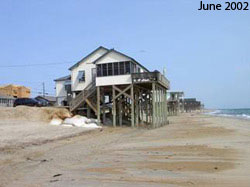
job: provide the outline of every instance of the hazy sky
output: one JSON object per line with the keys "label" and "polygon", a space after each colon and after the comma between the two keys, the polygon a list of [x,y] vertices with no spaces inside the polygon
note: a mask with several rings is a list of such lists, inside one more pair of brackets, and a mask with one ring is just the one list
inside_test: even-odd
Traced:
{"label": "hazy sky", "polygon": [[[53,79],[69,74],[68,68],[97,47],[102,45],[108,48],[114,48],[134,58],[151,70],[159,69],[161,72],[164,66],[167,70],[167,77],[171,82],[171,89],[184,91],[186,97],[195,97],[205,103],[206,107],[213,108],[231,108],[250,107],[250,11],[197,11],[200,1],[190,0],[175,1],[165,0],[115,0],[111,1],[83,0],[41,0],[11,0],[0,1],[0,57],[0,84],[12,83],[25,85],[31,87],[35,96],[42,88],[42,82],[45,82],[47,92],[55,94]],[[46,63],[65,63],[55,65],[19,67],[5,67],[16,65],[41,64]]]}

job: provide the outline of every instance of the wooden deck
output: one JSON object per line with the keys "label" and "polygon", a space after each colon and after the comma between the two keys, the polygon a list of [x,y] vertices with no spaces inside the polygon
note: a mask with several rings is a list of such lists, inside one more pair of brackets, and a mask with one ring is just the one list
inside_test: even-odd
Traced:
{"label": "wooden deck", "polygon": [[131,74],[132,78],[132,83],[154,83],[152,82],[158,83],[165,88],[168,89],[170,88],[170,83],[168,79],[163,75],[159,72],[155,71],[156,72],[149,72],[137,73],[133,73]]}

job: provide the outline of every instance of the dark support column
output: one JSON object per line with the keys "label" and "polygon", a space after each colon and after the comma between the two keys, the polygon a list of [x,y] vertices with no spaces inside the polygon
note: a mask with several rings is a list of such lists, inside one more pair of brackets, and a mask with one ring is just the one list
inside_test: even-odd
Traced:
{"label": "dark support column", "polygon": [[156,97],[155,99],[156,94],[155,91],[156,93],[155,88],[155,84],[153,81],[152,86],[152,106],[153,104],[152,111],[152,124],[154,129],[156,126]]}
{"label": "dark support column", "polygon": [[140,104],[141,102],[140,107],[140,114],[141,118],[140,118],[143,124],[144,120],[144,107],[145,109],[144,104],[145,104],[143,95],[143,91],[140,92],[141,101]]}
{"label": "dark support column", "polygon": [[135,94],[135,99],[134,97],[135,103],[134,101],[135,105],[135,119],[136,123],[135,121],[135,126],[138,127],[139,121],[139,96],[138,89],[136,89]]}
{"label": "dark support column", "polygon": [[163,110],[163,90],[161,87],[160,94],[161,97],[159,98],[161,99],[160,101],[161,115],[161,126],[163,126],[164,121],[163,117],[164,119]]}
{"label": "dark support column", "polygon": [[146,109],[145,107],[146,122],[148,125],[149,121],[149,115],[148,117],[149,113],[149,95],[147,91],[145,101],[146,107],[145,105]]}
{"label": "dark support column", "polygon": [[163,125],[165,125],[165,120],[167,113],[166,115],[165,106],[165,89],[164,87],[162,93],[163,99],[162,99],[163,113]]}
{"label": "dark support column", "polygon": [[90,112],[91,110],[88,104],[86,104],[87,106],[87,118],[90,118]]}
{"label": "dark support column", "polygon": [[133,83],[130,92],[131,90],[131,126],[134,127],[134,120],[135,122],[134,117],[134,88]]}
{"label": "dark support column", "polygon": [[158,127],[160,127],[162,123],[162,117],[161,104],[161,87],[159,87],[159,123]]}
{"label": "dark support column", "polygon": [[100,116],[100,88],[101,87],[97,86],[97,118],[99,125],[101,123]]}
{"label": "dark support column", "polygon": [[102,119],[103,123],[104,124],[105,124],[106,118],[105,108],[103,108],[102,111],[102,115],[103,121]]}
{"label": "dark support column", "polygon": [[158,94],[159,94],[158,86],[156,84],[155,87],[155,103],[156,101],[155,106],[156,106],[155,113],[155,119],[156,117],[155,124],[156,129],[157,128],[159,124],[159,98]]}
{"label": "dark support column", "polygon": [[116,127],[116,106],[115,91],[114,86],[112,86],[112,91],[113,95],[112,93],[113,97],[112,95],[113,101],[112,111],[113,113],[113,127]]}
{"label": "dark support column", "polygon": [[166,112],[165,123],[168,124],[168,117],[169,113],[168,115],[168,109],[167,96],[167,90],[165,90],[165,108]]}
{"label": "dark support column", "polygon": [[120,96],[118,105],[119,109],[118,107],[119,113],[119,125],[122,126],[122,116],[124,111],[122,107],[122,103],[123,99],[122,96]]}

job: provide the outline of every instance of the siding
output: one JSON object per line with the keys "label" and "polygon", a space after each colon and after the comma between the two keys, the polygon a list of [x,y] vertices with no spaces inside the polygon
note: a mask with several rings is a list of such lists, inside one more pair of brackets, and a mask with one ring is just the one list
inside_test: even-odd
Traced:
{"label": "siding", "polygon": [[[91,63],[94,61],[108,51],[104,49],[100,49],[97,51],[88,58],[83,62],[79,64],[79,66],[72,69],[71,73],[72,87],[72,91],[79,91],[83,90],[86,86],[92,82],[92,69],[97,67],[96,66],[96,65]],[[85,82],[79,82],[78,79],[78,72],[80,71],[85,71]]]}

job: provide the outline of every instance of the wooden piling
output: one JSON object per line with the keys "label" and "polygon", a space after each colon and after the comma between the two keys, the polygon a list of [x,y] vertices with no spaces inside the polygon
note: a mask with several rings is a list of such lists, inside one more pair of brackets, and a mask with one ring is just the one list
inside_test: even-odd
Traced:
{"label": "wooden piling", "polygon": [[101,115],[100,112],[100,88],[101,87],[97,86],[97,118],[99,125],[101,123],[100,116]]}
{"label": "wooden piling", "polygon": [[131,126],[134,127],[134,121],[135,123],[134,118],[134,86],[132,83],[132,86],[130,90],[131,91],[130,95],[131,93]]}

